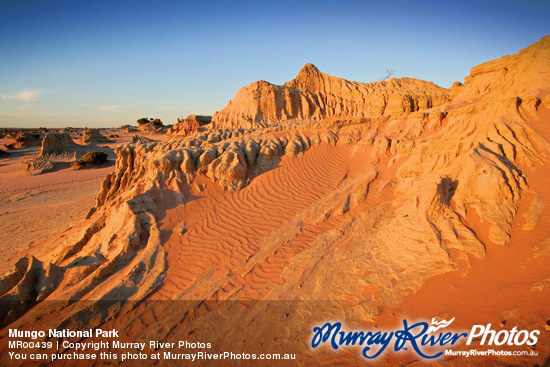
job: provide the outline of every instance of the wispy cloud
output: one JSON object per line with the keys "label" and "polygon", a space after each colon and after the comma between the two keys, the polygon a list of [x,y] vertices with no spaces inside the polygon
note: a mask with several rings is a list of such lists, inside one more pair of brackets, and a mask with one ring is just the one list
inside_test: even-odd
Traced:
{"label": "wispy cloud", "polygon": [[102,105],[104,106],[99,106],[99,109],[102,111],[119,112],[123,112],[123,110],[132,106],[126,105]]}
{"label": "wispy cloud", "polygon": [[157,110],[162,111],[174,111],[179,110],[179,108],[168,106],[164,107],[158,107]]}
{"label": "wispy cloud", "polygon": [[33,102],[38,101],[41,94],[41,92],[36,90],[24,90],[22,91],[17,93],[5,95],[1,95],[1,98],[7,100],[15,100],[27,102]]}

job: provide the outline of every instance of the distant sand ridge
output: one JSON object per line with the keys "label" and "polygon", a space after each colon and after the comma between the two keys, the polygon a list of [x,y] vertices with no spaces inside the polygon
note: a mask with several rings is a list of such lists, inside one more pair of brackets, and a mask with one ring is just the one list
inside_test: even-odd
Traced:
{"label": "distant sand ridge", "polygon": [[[257,344],[274,338],[269,350],[284,349],[288,339],[271,333],[261,322],[284,311],[276,300],[331,300],[344,302],[346,307],[287,314],[284,320],[287,330],[305,330],[324,312],[332,319],[374,321],[385,307],[394,307],[421,288],[428,278],[457,269],[467,274],[474,259],[484,259],[487,246],[504,245],[510,240],[514,224],[521,220],[525,232],[545,233],[538,221],[549,197],[533,188],[531,176],[537,170],[547,173],[550,156],[550,35],[520,52],[474,67],[463,85],[445,89],[424,81],[406,78],[373,83],[357,83],[330,76],[307,63],[294,80],[280,87],[260,80],[240,90],[227,107],[212,116],[212,128],[162,142],[141,139],[117,148],[116,171],[107,176],[86,221],[32,249],[0,282],[0,299],[19,302],[19,307],[2,313],[5,320],[22,326],[50,312],[44,300],[66,300],[66,312],[58,325],[68,322],[79,312],[68,300],[108,300],[175,299],[196,300],[190,322],[207,316],[198,311],[201,299],[268,300],[263,305],[251,306],[248,331],[240,330],[239,323],[232,324],[240,338]],[[109,314],[93,319],[94,327],[109,321],[113,315],[127,314],[128,324],[139,319],[145,329],[159,326],[119,303],[112,307]],[[215,340],[222,350],[236,342],[200,328],[194,332],[205,340]],[[550,339],[545,333],[537,347],[541,359],[550,352]],[[292,343],[304,355],[312,356],[306,342]],[[173,334],[188,332],[187,326],[174,326]],[[325,362],[339,358],[325,353]],[[237,310],[225,310],[227,320]],[[522,206],[527,208],[521,217],[516,215]]]}

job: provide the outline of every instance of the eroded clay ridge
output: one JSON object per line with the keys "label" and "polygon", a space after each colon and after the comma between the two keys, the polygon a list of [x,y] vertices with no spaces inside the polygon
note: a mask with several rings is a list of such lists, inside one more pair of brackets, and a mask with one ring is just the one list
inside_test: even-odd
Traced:
{"label": "eroded clay ridge", "polygon": [[318,120],[331,117],[352,118],[378,118],[399,117],[411,112],[438,106],[448,101],[450,92],[430,82],[409,78],[394,79],[371,83],[364,83],[349,81],[323,73],[311,64],[306,64],[292,81],[286,83],[282,86],[276,85],[260,80],[240,89],[224,109],[214,114],[212,120],[215,127],[222,128],[251,128],[280,125],[283,120],[288,123],[306,120]]}
{"label": "eroded clay ridge", "polygon": [[[324,310],[334,319],[372,320],[385,305],[396,305],[406,295],[419,289],[427,278],[454,269],[469,271],[468,255],[483,258],[487,241],[503,245],[509,240],[513,222],[521,202],[530,200],[523,224],[524,231],[538,230],[537,224],[544,202],[529,184],[531,172],[548,164],[550,150],[543,119],[550,105],[550,36],[515,54],[477,66],[452,100],[431,109],[427,99],[423,110],[388,119],[367,118],[311,121],[265,128],[211,129],[161,143],[141,138],[117,149],[116,171],[105,178],[95,206],[84,223],[47,241],[19,261],[16,268],[0,279],[0,300],[15,302],[18,306],[3,311],[3,325],[29,323],[50,313],[44,300],[67,300],[67,310],[58,323],[70,323],[71,317],[82,311],[69,300],[193,299],[346,300],[346,307]],[[314,309],[298,315],[288,313],[284,320],[290,330],[306,330],[323,310]],[[93,328],[121,314],[124,303],[118,302],[106,313],[93,319]],[[252,314],[264,315],[250,320],[248,326],[261,323],[268,308],[272,314],[279,312],[280,304],[266,302]],[[241,336],[247,340],[265,341],[270,329],[264,327],[262,333]],[[336,90],[326,84],[311,85],[310,90]],[[140,324],[159,329],[154,321],[143,319]],[[287,90],[305,83],[299,75]],[[284,346],[284,337],[270,347]],[[306,72],[318,73],[307,65]],[[198,320],[205,313],[193,313]],[[223,317],[231,319],[230,310]],[[429,95],[434,86],[427,85]]]}

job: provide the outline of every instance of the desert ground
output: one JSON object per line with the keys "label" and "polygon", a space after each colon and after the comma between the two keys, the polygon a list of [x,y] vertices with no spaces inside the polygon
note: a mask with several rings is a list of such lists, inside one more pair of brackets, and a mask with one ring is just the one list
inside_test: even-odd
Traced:
{"label": "desert ground", "polygon": [[[433,362],[420,359],[412,352],[383,354],[374,365],[546,365],[550,357],[550,154],[550,35],[514,54],[473,67],[466,80],[447,89],[411,77],[371,83],[352,82],[326,74],[307,63],[293,80],[278,86],[261,80],[240,89],[226,107],[208,119],[192,115],[164,132],[122,129],[101,129],[97,132],[110,141],[83,143],[82,130],[58,132],[46,140],[47,133],[41,133],[42,144],[6,150],[10,155],[0,159],[0,297],[4,305],[0,349],[7,347],[7,328],[58,327],[119,328],[125,340],[171,340],[207,341],[220,350],[258,351],[296,354],[298,359],[285,365],[353,365],[366,362],[356,347],[336,351],[309,348],[312,328],[328,320],[341,320],[354,329],[392,329],[404,320],[456,319],[452,327],[465,331],[477,324],[492,324],[494,330],[540,329],[537,345],[510,346],[509,350],[535,351],[537,355],[524,359],[504,356],[444,357]],[[108,162],[75,170],[74,161],[98,146],[107,153]],[[491,348],[474,341],[479,351]],[[14,140],[3,137],[0,147]],[[247,361],[232,361],[236,365],[247,365]]]}
{"label": "desert ground", "polygon": [[[80,222],[94,204],[94,199],[105,176],[113,171],[115,158],[114,149],[117,145],[130,143],[133,133],[127,133],[122,129],[102,130],[103,135],[119,135],[114,141],[103,145],[114,151],[110,155],[110,162],[106,165],[87,170],[75,170],[71,168],[72,157],[60,159],[54,170],[41,174],[34,174],[27,171],[25,162],[40,155],[41,145],[36,145],[7,151],[10,156],[0,161],[0,198],[1,202],[0,225],[3,230],[0,247],[2,252],[1,266],[4,271],[12,267],[21,252],[46,239]],[[74,129],[78,131],[71,134],[74,141],[79,142],[83,129]],[[4,137],[0,142],[0,147],[12,143],[13,139]]]}

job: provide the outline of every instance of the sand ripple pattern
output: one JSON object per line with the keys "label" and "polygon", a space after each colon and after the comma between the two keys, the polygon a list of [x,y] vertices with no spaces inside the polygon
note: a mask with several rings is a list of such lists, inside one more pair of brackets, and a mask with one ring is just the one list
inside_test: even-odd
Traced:
{"label": "sand ripple pattern", "polygon": [[[221,289],[215,297],[222,297],[238,292],[243,298],[263,298],[273,287],[282,284],[281,272],[292,257],[306,248],[318,232],[308,228],[298,233],[292,241],[283,241],[262,257],[257,255],[264,252],[263,246],[271,242],[268,237],[277,235],[275,231],[302,211],[336,188],[349,171],[351,166],[359,164],[364,157],[351,157],[351,146],[323,144],[300,157],[283,161],[281,166],[256,178],[249,186],[237,192],[222,191],[213,187],[214,195],[207,195],[186,205],[185,212],[193,215],[192,227],[182,236],[172,235],[167,243],[169,269],[159,294],[169,299],[183,295],[187,297],[203,295],[204,286],[193,286],[194,282],[206,276]],[[176,209],[169,214],[165,222],[177,223],[185,214]]]}

